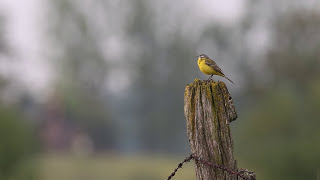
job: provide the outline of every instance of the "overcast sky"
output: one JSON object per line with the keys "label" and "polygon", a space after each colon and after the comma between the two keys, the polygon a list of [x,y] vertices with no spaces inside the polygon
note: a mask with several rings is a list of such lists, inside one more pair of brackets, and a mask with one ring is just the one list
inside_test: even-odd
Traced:
{"label": "overcast sky", "polygon": [[43,19],[42,19],[45,8],[42,0],[24,0],[20,1],[4,0],[0,0],[0,13],[5,16],[6,22],[6,31],[5,37],[13,51],[13,57],[11,57],[6,61],[2,61],[0,65],[1,71],[3,75],[12,77],[22,84],[22,87],[35,91],[35,93],[40,93],[47,88],[51,78],[50,67],[44,58],[44,55],[41,48],[43,47],[44,43],[42,23]]}

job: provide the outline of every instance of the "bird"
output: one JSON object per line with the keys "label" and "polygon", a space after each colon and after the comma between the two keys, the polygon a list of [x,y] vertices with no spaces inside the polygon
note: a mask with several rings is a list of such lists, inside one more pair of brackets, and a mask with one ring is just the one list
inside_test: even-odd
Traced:
{"label": "bird", "polygon": [[198,59],[197,63],[200,70],[202,72],[207,75],[211,75],[210,76],[208,80],[208,82],[211,78],[212,80],[212,76],[215,75],[221,76],[225,78],[231,82],[234,83],[234,82],[227,77],[225,75],[221,69],[218,66],[215,62],[206,55],[204,54],[202,54],[198,56],[197,55]]}

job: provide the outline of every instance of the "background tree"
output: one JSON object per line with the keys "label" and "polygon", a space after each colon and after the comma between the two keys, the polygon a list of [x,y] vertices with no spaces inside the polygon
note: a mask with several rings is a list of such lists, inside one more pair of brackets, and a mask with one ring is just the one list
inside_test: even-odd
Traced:
{"label": "background tree", "polygon": [[[272,32],[273,33],[272,44],[268,50],[265,57],[265,64],[268,73],[271,77],[267,84],[261,88],[261,85],[252,88],[261,90],[253,92],[250,87],[247,90],[253,100],[246,111],[245,120],[238,128],[243,128],[237,135],[235,140],[239,155],[249,164],[257,169],[257,174],[263,174],[263,178],[270,179],[309,179],[316,178],[317,174],[317,163],[320,159],[319,153],[320,147],[317,141],[320,136],[320,132],[314,128],[320,125],[317,119],[317,110],[319,107],[320,81],[319,76],[320,58],[318,50],[320,40],[316,34],[320,29],[320,18],[319,14],[313,11],[308,12],[292,11],[292,12],[280,15],[273,21]],[[255,148],[244,146],[248,142],[254,144]]]}
{"label": "background tree", "polygon": [[[10,77],[3,77],[1,72],[0,77],[0,133],[1,131],[0,140],[0,179],[14,179],[18,180],[20,179],[33,180],[37,178],[35,174],[35,166],[32,161],[32,158],[35,152],[36,147],[34,130],[31,125],[26,120],[19,111],[19,107],[14,104],[10,104],[4,100],[7,91],[11,89],[10,85],[14,83]],[[6,25],[6,17],[0,15],[0,61],[9,61],[14,52],[10,49],[8,41],[4,37]]]}
{"label": "background tree", "polygon": [[[107,105],[111,99],[106,97],[104,93],[104,87],[105,77],[108,71],[107,65],[99,46],[101,42],[100,37],[92,27],[91,23],[83,10],[74,1],[56,1],[52,2],[52,12],[53,22],[52,26],[48,27],[54,47],[57,49],[58,53],[51,57],[55,61],[54,65],[58,71],[58,80],[56,84],[56,92],[60,100],[60,105],[64,111],[64,118],[75,128],[83,132],[88,133],[89,137],[93,140],[95,148],[99,149],[114,148],[114,125],[110,118],[109,109]],[[52,50],[47,52],[51,54]]]}

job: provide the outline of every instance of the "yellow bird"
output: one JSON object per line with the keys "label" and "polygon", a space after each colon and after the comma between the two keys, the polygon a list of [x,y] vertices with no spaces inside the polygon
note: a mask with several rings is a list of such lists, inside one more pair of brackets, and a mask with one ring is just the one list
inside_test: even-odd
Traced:
{"label": "yellow bird", "polygon": [[206,55],[204,54],[202,54],[198,56],[198,60],[197,63],[201,72],[203,72],[205,74],[210,75],[209,80],[210,78],[211,80],[213,75],[218,75],[224,77],[230,81],[230,82],[235,83],[227,77],[226,77],[222,71],[215,62]]}

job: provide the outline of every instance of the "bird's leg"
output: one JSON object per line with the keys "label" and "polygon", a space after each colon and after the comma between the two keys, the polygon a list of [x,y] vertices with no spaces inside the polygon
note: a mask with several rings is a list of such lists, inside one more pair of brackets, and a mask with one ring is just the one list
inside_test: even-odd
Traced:
{"label": "bird's leg", "polygon": [[213,74],[211,74],[207,81],[212,80],[212,78]]}

